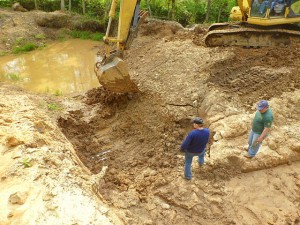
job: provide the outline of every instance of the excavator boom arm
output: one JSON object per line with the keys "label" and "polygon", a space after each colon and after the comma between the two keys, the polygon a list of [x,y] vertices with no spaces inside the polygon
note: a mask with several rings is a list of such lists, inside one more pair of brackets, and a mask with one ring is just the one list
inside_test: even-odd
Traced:
{"label": "excavator boom arm", "polygon": [[[111,37],[110,33],[112,21],[114,17],[117,6],[117,0],[112,0],[111,8],[109,14],[109,20],[105,37],[104,35],[105,54],[102,58],[99,51],[97,55],[98,61],[95,66],[95,72],[97,77],[99,81],[105,88],[114,92],[137,92],[138,90],[137,86],[131,81],[126,63],[122,60],[124,52],[124,50],[129,48],[133,40],[136,36],[139,26],[148,14],[140,10],[140,0],[120,0],[120,7],[118,25],[118,30],[117,37]],[[111,46],[114,42],[116,45],[116,49],[111,50]]]}

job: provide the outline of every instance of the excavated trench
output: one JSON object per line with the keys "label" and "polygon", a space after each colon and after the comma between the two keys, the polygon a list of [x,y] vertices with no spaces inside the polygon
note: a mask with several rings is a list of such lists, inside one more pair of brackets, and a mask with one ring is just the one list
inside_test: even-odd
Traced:
{"label": "excavated trench", "polygon": [[[181,142],[187,133],[192,127],[191,118],[184,118],[176,121],[170,114],[163,114],[166,110],[164,106],[160,106],[153,108],[157,115],[149,114],[143,109],[145,104],[151,99],[143,94],[116,94],[101,88],[97,88],[90,91],[86,94],[84,102],[88,107],[81,110],[70,111],[66,114],[58,119],[58,124],[63,132],[73,145],[79,157],[87,168],[92,172],[96,174],[100,172],[103,166],[116,166],[121,161],[125,164],[131,160],[138,159],[139,163],[134,163],[130,165],[123,165],[131,167],[141,163],[141,166],[152,166],[159,165],[163,167],[175,167],[178,163],[165,162],[164,158],[155,157],[157,151],[166,154],[166,157],[170,157],[169,153],[174,155],[179,149]],[[148,130],[160,130],[154,133]],[[156,160],[150,160],[153,156]],[[146,103],[141,103],[141,101],[146,101]],[[133,112],[132,108],[136,108]],[[203,115],[206,113],[198,113]],[[169,152],[171,148],[173,152]],[[143,114],[146,115],[143,119]]]}
{"label": "excavated trench", "polygon": [[[91,172],[98,174],[104,166],[108,166],[105,175],[96,186],[95,191],[100,193],[103,198],[119,210],[130,210],[132,220],[126,221],[125,224],[166,224],[173,220],[176,225],[185,218],[187,214],[195,213],[189,220],[193,225],[195,220],[200,219],[203,213],[199,214],[198,208],[211,203],[209,199],[194,208],[189,208],[190,200],[182,202],[178,192],[173,192],[174,188],[182,185],[183,154],[179,152],[179,147],[185,136],[192,127],[191,118],[176,119],[163,104],[153,104],[153,102],[162,102],[161,97],[147,93],[141,93],[132,95],[124,94],[116,94],[97,88],[88,92],[83,101],[87,105],[83,109],[69,112],[65,115],[59,118],[58,123],[63,132],[73,145],[80,159]],[[209,193],[224,195],[223,190],[224,181],[241,172],[235,168],[226,164],[216,167],[208,163],[200,175],[195,168],[195,175],[203,184],[210,185]],[[210,209],[204,212],[207,220],[216,220],[210,210],[220,212],[223,207],[211,204]],[[187,105],[181,106],[170,106],[173,107],[187,107],[198,115],[202,115],[206,121],[205,110]],[[218,218],[222,220],[227,221],[220,213]],[[159,213],[171,208],[166,214]],[[152,223],[144,223],[143,220],[152,221]],[[213,129],[211,137],[215,135]],[[207,121],[206,126],[211,125]],[[209,150],[207,156],[210,159]],[[174,218],[175,213],[179,215]],[[203,190],[198,190],[200,194]],[[197,187],[201,189],[206,187]]]}

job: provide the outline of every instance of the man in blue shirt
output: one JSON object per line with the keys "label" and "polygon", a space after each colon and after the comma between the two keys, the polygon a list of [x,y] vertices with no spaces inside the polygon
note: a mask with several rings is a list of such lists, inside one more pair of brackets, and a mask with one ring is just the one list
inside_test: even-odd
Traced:
{"label": "man in blue shirt", "polygon": [[181,151],[185,151],[184,175],[186,179],[191,180],[192,178],[192,173],[191,169],[192,161],[194,156],[198,156],[198,162],[201,167],[204,163],[204,158],[205,154],[206,146],[209,140],[210,132],[208,128],[204,128],[203,125],[204,124],[203,119],[197,117],[193,119],[193,122],[194,130],[191,131],[183,142],[181,146]]}

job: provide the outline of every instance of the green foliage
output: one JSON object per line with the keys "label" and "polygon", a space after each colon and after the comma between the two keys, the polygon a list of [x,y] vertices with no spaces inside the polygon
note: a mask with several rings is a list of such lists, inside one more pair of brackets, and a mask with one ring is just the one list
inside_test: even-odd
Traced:
{"label": "green foliage", "polygon": [[[110,2],[112,1],[94,0],[89,0],[86,5],[86,9],[87,15],[91,16],[92,17],[97,17],[95,18],[99,19],[103,18],[103,15],[105,15],[107,11],[108,12],[110,6]],[[79,5],[82,6],[82,5],[83,4]],[[82,8],[81,9],[82,11]]]}
{"label": "green foliage", "polygon": [[184,1],[179,1],[176,6],[176,13],[177,21],[183,25],[184,26],[197,23],[201,23],[204,22],[205,16],[205,6],[204,2],[200,1],[190,0],[186,0]]}
{"label": "green foliage", "polygon": [[175,18],[172,18],[172,6],[170,0],[163,0],[165,1],[157,0],[150,0],[148,6],[146,1],[142,1],[141,6],[143,9],[148,10],[150,9],[152,17],[171,20],[175,20],[185,26],[198,23],[203,23],[205,19],[206,11],[206,7],[207,1],[193,0],[176,0],[175,5],[174,14]]}
{"label": "green foliage", "polygon": [[[209,21],[206,22],[226,22],[228,21],[230,12],[233,4],[235,5],[235,0],[212,0],[211,8],[209,14]],[[230,6],[229,4],[230,1]]]}
{"label": "green foliage", "polygon": [[49,103],[47,106],[48,109],[52,111],[58,111],[62,110],[62,107],[54,103]]}
{"label": "green foliage", "polygon": [[38,34],[34,36],[36,37],[34,38],[39,39],[45,39],[47,37],[43,34]]}
{"label": "green foliage", "polygon": [[141,6],[142,8],[147,9],[151,11],[151,16],[158,17],[156,18],[169,19],[170,17],[170,10],[169,1],[165,0],[166,1],[156,0],[151,0],[150,2],[149,0],[149,5],[146,4],[146,1],[142,1]]}
{"label": "green foliage", "polygon": [[[38,8],[38,9],[43,11],[50,12],[61,9],[60,8],[60,5],[61,1],[59,0],[37,0]],[[25,8],[28,10],[34,10],[35,8],[35,4],[33,0],[19,0],[18,2]],[[11,4],[10,3],[10,8],[13,3],[17,1],[13,0]]]}
{"label": "green foliage", "polygon": [[5,77],[10,80],[17,82],[17,81],[21,81],[22,79],[19,74],[11,73],[9,75],[8,73]]}
{"label": "green foliage", "polygon": [[50,92],[50,88],[48,86],[45,88],[45,92],[48,93]]}
{"label": "green foliage", "polygon": [[28,158],[25,158],[22,163],[25,168],[28,168],[32,166],[32,164],[30,163],[32,159]]}
{"label": "green foliage", "polygon": [[8,1],[2,0],[0,2],[0,8],[10,8],[12,5],[13,4],[11,0],[6,0]]}
{"label": "green foliage", "polygon": [[58,34],[57,39],[61,41],[65,41],[67,38],[67,34],[69,31],[69,30],[62,28],[61,32]]}
{"label": "green foliage", "polygon": [[227,0],[228,3],[226,11],[229,13],[230,13],[232,8],[235,6],[237,6],[237,4],[236,0]]}
{"label": "green foliage", "polygon": [[2,51],[1,53],[0,51],[0,56],[4,56],[8,54],[8,52]]}
{"label": "green foliage", "polygon": [[93,33],[88,31],[84,31],[74,30],[73,31],[69,31],[68,34],[69,35],[74,38],[85,39],[89,39],[97,41],[102,41],[104,35],[100,33]]}
{"label": "green foliage", "polygon": [[54,94],[56,96],[61,96],[62,95],[62,91],[60,90],[56,90]]}
{"label": "green foliage", "polygon": [[25,44],[21,46],[17,46],[13,48],[12,52],[15,54],[22,53],[34,50],[39,47],[36,44],[32,43],[28,43],[26,44]]}
{"label": "green foliage", "polygon": [[[141,0],[141,8],[144,10],[148,10],[151,12],[151,16],[156,18],[179,21],[184,26],[185,26],[197,23],[203,23],[205,19],[207,9],[207,4],[208,0],[175,0],[175,9],[172,8],[172,0]],[[94,25],[97,23],[85,21],[78,24],[77,30],[81,30],[80,27],[82,24],[87,25],[90,29],[87,30],[101,30],[105,29],[108,19],[108,13],[110,9],[111,0],[72,0],[71,5],[71,13],[76,13],[83,14],[83,1],[85,4],[85,16],[86,16],[98,21],[100,28]],[[236,5],[236,0],[211,0],[211,6],[209,10],[209,22],[223,22],[228,21],[230,11],[233,6]],[[61,0],[37,0],[38,9],[49,12],[60,10]],[[32,10],[36,8],[33,0],[20,0],[19,3],[27,9]],[[15,0],[0,0],[0,7],[11,7]],[[65,11],[69,11],[69,1],[65,0]],[[118,9],[117,7],[116,18],[118,17]],[[96,40],[102,39],[101,37],[97,37]],[[40,40],[44,38],[36,38]]]}

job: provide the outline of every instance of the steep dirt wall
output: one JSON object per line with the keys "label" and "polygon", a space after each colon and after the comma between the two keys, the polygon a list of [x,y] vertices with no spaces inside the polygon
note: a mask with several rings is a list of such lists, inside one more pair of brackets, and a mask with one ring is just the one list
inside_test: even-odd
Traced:
{"label": "steep dirt wall", "polygon": [[47,116],[45,108],[47,104],[44,99],[34,95],[26,93],[12,86],[1,84],[0,89],[1,100],[0,105],[1,114],[0,119],[1,156],[0,175],[0,224],[6,225],[10,224],[14,225],[27,224],[75,224],[117,224],[117,219],[104,203],[99,201],[92,190],[92,185],[98,178],[94,178],[77,157],[71,144],[63,135],[52,119]]}

